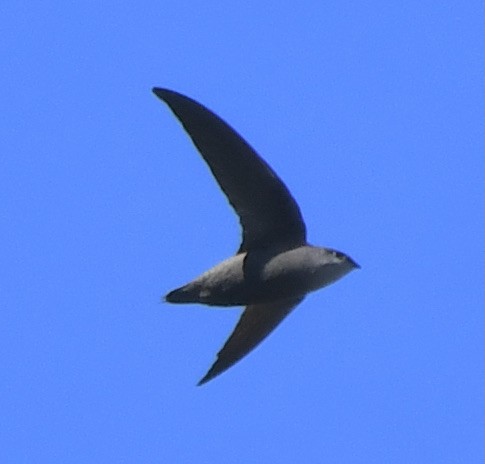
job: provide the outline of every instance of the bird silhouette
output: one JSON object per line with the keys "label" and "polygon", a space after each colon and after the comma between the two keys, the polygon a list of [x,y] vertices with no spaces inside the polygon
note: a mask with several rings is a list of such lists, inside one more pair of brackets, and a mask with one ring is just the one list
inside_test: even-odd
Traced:
{"label": "bird silhouette", "polygon": [[217,355],[217,359],[198,385],[202,385],[228,369],[258,345],[304,298],[306,294],[330,284],[360,266],[346,254],[332,249],[312,246],[306,242],[306,228],[298,205],[285,185],[271,168],[239,134],[217,115],[193,99],[171,90],[160,88],[153,88],[155,95],[165,102],[180,122],[209,167],[219,185],[239,217],[242,228],[242,242],[236,254],[205,272],[187,284],[168,293],[164,299],[171,303],[198,303],[214,306],[246,306],[233,332]]}

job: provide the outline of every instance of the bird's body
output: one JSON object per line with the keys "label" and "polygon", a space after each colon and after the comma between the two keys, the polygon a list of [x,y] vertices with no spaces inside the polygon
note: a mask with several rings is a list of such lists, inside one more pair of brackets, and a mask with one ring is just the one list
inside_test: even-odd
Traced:
{"label": "bird's body", "polygon": [[155,88],[154,93],[167,104],[182,124],[209,167],[240,219],[243,231],[242,242],[236,254],[202,274],[189,283],[168,293],[165,298],[169,303],[199,303],[212,306],[246,306],[237,326],[217,356],[217,360],[199,383],[203,384],[225,371],[257,346],[304,298],[306,294],[332,283],[359,266],[348,256],[332,249],[312,246],[306,242],[306,228],[299,207],[284,184],[270,167],[239,134],[220,118],[198,102],[171,90]]}
{"label": "bird's body", "polygon": [[323,287],[335,281],[354,268],[350,262],[348,266],[342,266],[336,252],[325,248],[321,248],[306,245],[284,251],[270,248],[241,253],[227,259],[202,274],[186,285],[171,292],[166,296],[166,300],[171,303],[199,303],[214,306],[243,306],[251,304],[260,304],[293,297],[303,297],[308,293]]}

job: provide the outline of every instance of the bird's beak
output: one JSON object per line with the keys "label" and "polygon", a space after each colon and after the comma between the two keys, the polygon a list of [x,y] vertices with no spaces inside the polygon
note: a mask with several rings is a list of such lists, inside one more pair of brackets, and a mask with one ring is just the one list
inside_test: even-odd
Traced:
{"label": "bird's beak", "polygon": [[350,258],[348,258],[348,261],[352,264],[354,268],[359,269],[361,269],[361,266],[352,259]]}

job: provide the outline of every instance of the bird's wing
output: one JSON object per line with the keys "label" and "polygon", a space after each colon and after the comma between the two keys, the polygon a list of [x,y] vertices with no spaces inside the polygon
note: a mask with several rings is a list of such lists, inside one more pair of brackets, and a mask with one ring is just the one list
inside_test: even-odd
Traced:
{"label": "bird's wing", "polygon": [[229,368],[241,359],[259,344],[305,297],[297,297],[278,301],[270,303],[250,305],[246,307],[239,320],[233,332],[217,355],[217,359],[205,376],[200,381],[197,385],[202,385],[220,374]]}
{"label": "bird's wing", "polygon": [[239,216],[243,231],[242,241],[238,253],[280,242],[287,244],[289,247],[303,245],[306,241],[306,228],[299,207],[284,184],[270,167],[239,134],[219,117],[199,103],[179,93],[165,89],[154,88],[153,92],[167,104],[182,124],[206,162],[229,201]]}

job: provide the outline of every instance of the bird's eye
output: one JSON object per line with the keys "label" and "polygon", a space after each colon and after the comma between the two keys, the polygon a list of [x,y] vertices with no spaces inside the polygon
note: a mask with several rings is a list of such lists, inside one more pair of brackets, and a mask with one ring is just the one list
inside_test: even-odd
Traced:
{"label": "bird's eye", "polygon": [[338,251],[333,251],[333,255],[339,259],[344,259],[345,257],[346,256],[342,253]]}

